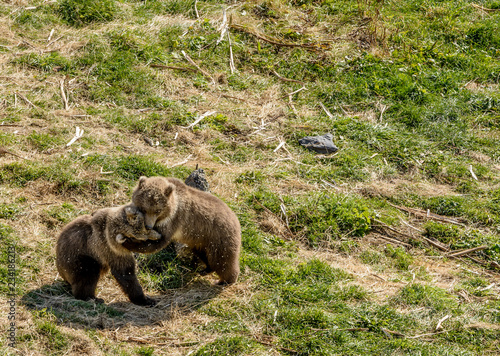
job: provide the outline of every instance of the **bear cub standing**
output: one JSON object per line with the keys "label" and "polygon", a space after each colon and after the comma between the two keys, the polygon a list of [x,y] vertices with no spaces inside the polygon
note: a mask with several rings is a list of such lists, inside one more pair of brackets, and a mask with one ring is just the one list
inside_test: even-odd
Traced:
{"label": "bear cub standing", "polygon": [[154,177],[141,177],[138,184],[133,193],[132,202],[145,216],[145,224],[148,229],[156,229],[162,236],[160,240],[138,243],[127,239],[122,245],[132,251],[144,253],[151,253],[161,250],[174,240],[187,246],[207,265],[207,272],[215,271],[219,277],[219,284],[228,284],[236,282],[239,274],[239,256],[241,241],[241,229],[238,219],[234,213],[224,202],[213,195],[188,186],[180,180],[174,178]]}
{"label": "bear cub standing", "polygon": [[60,276],[71,285],[74,297],[81,300],[96,299],[99,303],[104,301],[95,297],[96,286],[101,276],[110,270],[124,292],[132,303],[140,305],[152,305],[157,304],[154,300],[145,296],[137,278],[135,270],[136,264],[132,252],[123,247],[122,243],[128,238],[136,240],[156,240],[160,238],[160,234],[153,230],[147,230],[144,225],[144,216],[133,204],[119,207],[101,209],[90,215],[82,215],[64,227],[58,238],[56,249],[56,263]]}

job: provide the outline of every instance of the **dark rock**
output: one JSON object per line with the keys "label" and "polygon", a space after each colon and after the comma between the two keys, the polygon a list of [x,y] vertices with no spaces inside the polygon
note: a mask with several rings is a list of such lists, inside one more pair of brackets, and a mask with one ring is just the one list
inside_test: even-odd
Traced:
{"label": "dark rock", "polygon": [[302,138],[298,140],[299,144],[305,147],[310,150],[320,153],[324,154],[328,154],[333,153],[338,151],[338,149],[332,141],[333,135],[329,133],[321,136],[309,136]]}
{"label": "dark rock", "polygon": [[209,184],[207,180],[203,169],[198,169],[198,165],[197,165],[195,170],[186,178],[185,183],[187,185],[193,187],[202,191],[208,192],[209,190]]}

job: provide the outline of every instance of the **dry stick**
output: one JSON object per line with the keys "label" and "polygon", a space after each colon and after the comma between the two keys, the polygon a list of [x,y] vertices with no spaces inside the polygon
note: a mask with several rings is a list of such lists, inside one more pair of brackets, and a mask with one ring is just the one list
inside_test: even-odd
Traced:
{"label": "dry stick", "polygon": [[457,252],[448,254],[447,257],[457,257],[461,256],[477,251],[486,249],[489,247],[488,246],[483,246],[485,245],[481,246]]}
{"label": "dry stick", "polygon": [[289,238],[294,236],[293,232],[292,232],[283,220],[283,219],[275,214],[269,209],[262,204],[256,199],[254,197],[254,202],[255,202],[267,212],[269,213],[278,219],[285,227],[290,236],[286,236]]}
{"label": "dry stick", "polygon": [[60,83],[61,96],[62,96],[63,101],[65,110],[69,110],[69,106],[67,97],[65,93],[64,86],[64,79],[62,79]]}
{"label": "dry stick", "polygon": [[239,100],[245,102],[247,102],[247,100],[233,96],[225,94],[221,94],[222,97],[234,99]]}
{"label": "dry stick", "polygon": [[476,8],[477,8],[486,12],[491,12],[500,11],[500,9],[496,9],[486,8],[477,4],[473,3],[471,5]]}
{"label": "dry stick", "polygon": [[448,218],[443,216],[418,209],[404,207],[395,205],[391,203],[388,204],[400,210],[410,213],[412,213],[418,216],[427,218],[428,219],[433,220],[450,223],[461,226],[465,226],[465,225],[456,220]]}
{"label": "dry stick", "polygon": [[63,35],[61,35],[61,36],[53,40],[46,45],[46,47],[48,47],[59,40],[65,36]]}
{"label": "dry stick", "polygon": [[199,19],[199,13],[197,7],[198,0],[195,0],[194,7],[196,18]]}
{"label": "dry stick", "polygon": [[258,338],[254,337],[254,340],[259,343],[264,345],[279,349],[290,353],[294,353],[297,354],[298,352],[298,351],[291,349],[286,348],[276,345],[272,343],[260,340]]}
{"label": "dry stick", "polygon": [[27,159],[21,156],[16,154],[9,151],[3,147],[0,146],[0,155],[8,154],[18,157],[22,159]]}
{"label": "dry stick", "polygon": [[258,32],[237,24],[231,24],[230,27],[237,30],[250,34],[256,37],[261,40],[278,46],[289,47],[302,47],[307,49],[316,50],[320,48],[321,44],[302,44],[288,43],[280,42],[276,39],[269,38],[266,35],[260,34]]}
{"label": "dry stick", "polygon": [[200,116],[192,123],[186,127],[182,127],[188,129],[189,129],[193,127],[197,124],[203,119],[206,117],[207,117],[216,113],[216,111],[209,111],[207,112],[206,112]]}
{"label": "dry stick", "polygon": [[22,94],[18,92],[15,92],[15,95],[18,95],[22,99],[28,104],[35,108],[39,108],[29,100]]}
{"label": "dry stick", "polygon": [[192,155],[191,153],[186,159],[180,162],[174,164],[169,167],[169,168],[173,168],[184,164],[188,162]]}
{"label": "dry stick", "polygon": [[402,245],[407,247],[409,248],[413,247],[411,245],[406,243],[399,240],[388,237],[381,234],[379,234],[379,236],[380,238],[393,243]]}
{"label": "dry stick", "polygon": [[435,328],[435,331],[440,331],[438,330],[442,329],[442,325],[441,324],[446,320],[449,318],[451,318],[451,315],[446,315],[446,316],[439,320]]}
{"label": "dry stick", "polygon": [[155,68],[168,69],[186,71],[197,72],[197,70],[192,68],[186,67],[181,67],[165,65],[153,64],[151,64],[150,67]]}
{"label": "dry stick", "polygon": [[52,29],[50,32],[49,36],[48,37],[47,42],[51,42],[50,41],[55,31],[55,29]]}
{"label": "dry stick", "polygon": [[[376,219],[372,219],[376,222],[380,224],[384,227],[400,235],[414,240],[419,241],[419,239],[410,235],[405,234],[393,228],[379,220]],[[435,247],[442,251],[446,251],[444,252],[450,251],[445,247],[438,243],[423,236],[420,237],[430,244]]]}
{"label": "dry stick", "polygon": [[207,77],[211,80],[214,85],[215,83],[215,82],[211,75],[199,67],[185,52],[186,51],[181,51],[181,52],[186,60],[195,67],[206,77]]}
{"label": "dry stick", "polygon": [[427,336],[431,336],[444,333],[449,332],[447,331],[442,331],[438,332],[432,333],[418,335],[412,336],[407,336],[408,339],[414,339]]}
{"label": "dry stick", "polygon": [[232,45],[230,36],[230,32],[228,31],[227,30],[227,34],[229,46],[230,62],[230,68],[231,74],[235,74],[234,73],[236,70],[234,63],[233,53],[232,49]]}
{"label": "dry stick", "polygon": [[274,70],[273,69],[272,73],[281,80],[287,82],[291,82],[298,83],[304,86],[305,86],[305,83],[301,81],[287,78],[283,77],[280,75]]}
{"label": "dry stick", "polygon": [[323,110],[327,115],[330,119],[334,119],[334,117],[332,113],[325,107],[323,103],[319,102],[320,105]]}

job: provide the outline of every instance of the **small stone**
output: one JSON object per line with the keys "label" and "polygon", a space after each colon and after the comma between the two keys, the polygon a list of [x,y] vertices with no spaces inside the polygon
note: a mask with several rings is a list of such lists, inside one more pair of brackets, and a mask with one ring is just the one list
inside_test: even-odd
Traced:
{"label": "small stone", "polygon": [[320,153],[325,154],[329,154],[334,153],[338,151],[338,149],[335,145],[332,140],[333,139],[333,135],[329,133],[321,136],[308,136],[298,140],[299,144],[305,147],[310,150]]}
{"label": "small stone", "polygon": [[206,178],[204,170],[200,168],[198,170],[198,164],[196,168],[186,179],[185,182],[186,186],[187,185],[194,188],[207,192],[209,191],[209,184]]}

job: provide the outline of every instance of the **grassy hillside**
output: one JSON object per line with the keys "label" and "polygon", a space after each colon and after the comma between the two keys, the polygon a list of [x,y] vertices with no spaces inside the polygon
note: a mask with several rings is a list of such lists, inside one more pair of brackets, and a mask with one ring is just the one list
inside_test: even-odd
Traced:
{"label": "grassy hillside", "polygon": [[[2,298],[9,299],[9,247],[16,246],[16,350],[7,346],[9,304],[2,302],[0,324],[5,330],[0,343],[2,354],[93,355],[500,355],[500,90],[500,1],[429,1],[254,0],[232,3],[184,0],[69,0],[47,1],[14,0],[0,2],[0,215]],[[106,304],[76,301],[56,273],[54,245],[61,227],[81,214],[128,202],[138,177],[158,175],[186,178],[198,163],[206,171],[212,192],[236,211],[243,229],[240,280],[233,287],[215,287],[216,275],[200,276],[193,265],[168,249],[151,256],[138,256],[140,280],[147,294],[160,301],[153,309],[131,305],[109,274],[98,284],[98,295]],[[314,154],[297,144],[300,137],[331,133],[340,151],[330,155]]]}

